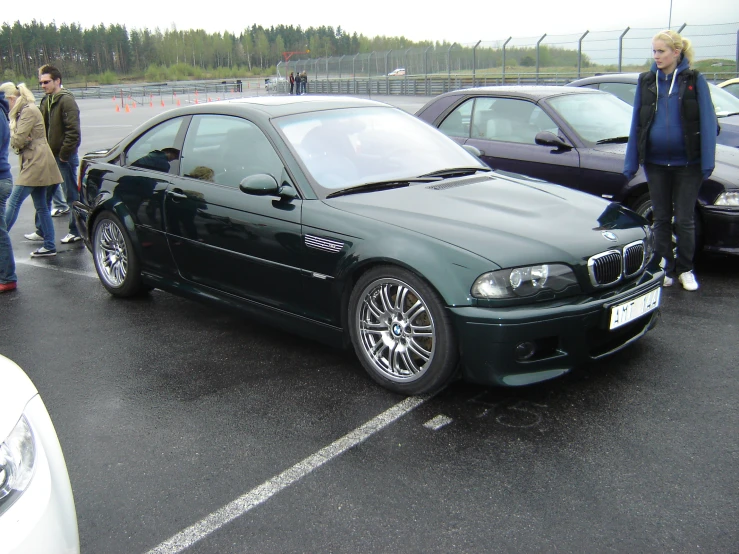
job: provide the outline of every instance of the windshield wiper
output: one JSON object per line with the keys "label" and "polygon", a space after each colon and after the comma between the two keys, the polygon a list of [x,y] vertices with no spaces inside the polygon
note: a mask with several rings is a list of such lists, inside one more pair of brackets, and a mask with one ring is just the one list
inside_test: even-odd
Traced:
{"label": "windshield wiper", "polygon": [[719,112],[718,114],[717,112],[717,117],[721,118],[723,117],[727,117],[735,115],[739,115],[739,112]]}
{"label": "windshield wiper", "polygon": [[471,175],[479,171],[487,172],[492,171],[490,168],[472,167],[460,167],[456,168],[448,168],[422,175],[421,178],[430,177],[448,178],[453,177],[457,177]]}
{"label": "windshield wiper", "polygon": [[425,176],[417,178],[399,179],[367,183],[341,189],[328,194],[326,198],[332,198],[340,196],[367,192],[371,192],[390,189],[407,187],[412,183],[420,183],[435,182],[443,179],[440,177],[428,177]]}
{"label": "windshield wiper", "polygon": [[622,136],[620,137],[616,137],[599,140],[595,143],[597,144],[620,143],[627,143],[630,137],[626,136]]}

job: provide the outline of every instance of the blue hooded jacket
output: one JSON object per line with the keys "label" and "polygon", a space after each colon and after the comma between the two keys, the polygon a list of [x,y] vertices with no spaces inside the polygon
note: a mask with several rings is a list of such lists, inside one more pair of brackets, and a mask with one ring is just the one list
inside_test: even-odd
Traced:
{"label": "blue hooded jacket", "polygon": [[[658,99],[654,116],[648,131],[647,149],[644,160],[648,163],[666,166],[684,166],[690,164],[686,152],[677,82],[678,73],[689,68],[688,60],[683,57],[673,74],[667,75],[653,63],[650,71],[656,74],[656,80]],[[703,75],[699,75],[695,82],[700,116],[701,148],[701,169],[704,179],[709,177],[715,166],[715,158],[717,122],[708,84]],[[631,180],[638,169],[637,131],[641,104],[641,86],[637,85],[634,101],[634,108],[624,164],[624,175]]]}
{"label": "blue hooded jacket", "polygon": [[9,119],[9,105],[4,93],[5,92],[0,92],[0,109],[2,112],[2,116],[0,116],[0,179],[12,179],[12,176],[8,159],[10,138]]}

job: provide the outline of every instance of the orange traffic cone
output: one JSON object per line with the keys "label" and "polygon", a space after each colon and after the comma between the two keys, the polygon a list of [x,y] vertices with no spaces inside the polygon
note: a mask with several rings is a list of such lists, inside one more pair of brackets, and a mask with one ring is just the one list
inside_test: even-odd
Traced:
{"label": "orange traffic cone", "polygon": [[163,99],[161,101],[161,106],[164,107],[165,105],[165,103]]}
{"label": "orange traffic cone", "polygon": [[117,104],[115,108],[116,112],[120,112],[120,108]]}
{"label": "orange traffic cone", "polygon": [[150,101],[150,107],[153,107],[153,103],[154,102]]}
{"label": "orange traffic cone", "polygon": [[128,113],[130,113],[130,108],[128,104],[126,104],[125,108],[125,112]]}
{"label": "orange traffic cone", "polygon": [[176,104],[178,106],[180,106],[181,105],[180,100],[178,97]]}

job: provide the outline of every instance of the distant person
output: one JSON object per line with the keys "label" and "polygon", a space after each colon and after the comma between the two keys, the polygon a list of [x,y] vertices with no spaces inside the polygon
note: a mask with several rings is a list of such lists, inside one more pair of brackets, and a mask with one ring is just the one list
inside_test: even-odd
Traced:
{"label": "distant person", "polygon": [[[78,200],[77,173],[79,162],[78,153],[81,137],[79,109],[73,95],[62,87],[62,76],[59,69],[51,65],[44,65],[39,70],[39,83],[46,94],[40,103],[40,109],[46,129],[47,140],[62,176],[66,200],[69,205]],[[81,240],[73,215],[69,212],[69,231],[60,241],[65,244],[77,242]],[[37,217],[37,227],[36,232],[24,235],[26,239],[34,241],[44,241],[43,232]],[[51,198],[48,198],[49,207],[51,210]]]}
{"label": "distant person", "polygon": [[48,197],[55,186],[62,182],[62,176],[47,142],[45,128],[40,110],[36,105],[33,93],[23,84],[15,85],[11,82],[0,84],[0,91],[4,93],[10,107],[9,117],[10,145],[19,155],[19,175],[6,206],[4,214],[8,231],[14,225],[23,201],[31,195],[43,235],[43,246],[31,253],[31,257],[50,257],[56,255],[54,226],[50,214]]}
{"label": "distant person", "polygon": [[[634,176],[640,164],[644,167],[653,208],[653,226],[656,244],[656,253],[663,258],[662,264],[666,273],[664,286],[672,286],[675,275],[685,290],[694,291],[700,288],[692,270],[696,245],[694,214],[698,193],[702,182],[709,178],[714,169],[717,131],[717,118],[706,79],[698,71],[689,68],[694,54],[691,42],[672,30],[664,30],[653,37],[652,46],[654,62],[650,70],[641,74],[636,89],[632,120],[623,173],[629,180]],[[673,253],[672,228],[673,215],[677,242],[677,260]]]}
{"label": "distant person", "polygon": [[295,77],[295,94],[297,95],[301,94],[301,88],[302,76],[299,72]]}
{"label": "distant person", "polygon": [[308,79],[306,71],[304,70],[301,75],[301,94],[306,94],[307,92],[307,87]]}
{"label": "distant person", "polygon": [[10,139],[10,134],[8,118],[10,109],[9,104],[5,97],[5,93],[0,90],[0,138],[0,293],[10,292],[17,288],[17,277],[15,271],[15,263],[13,250],[4,215],[7,201],[12,192],[13,187],[12,176],[8,159],[8,151]]}
{"label": "distant person", "polygon": [[290,95],[292,95],[294,91],[295,81],[294,73],[292,71],[289,76],[290,90]]}

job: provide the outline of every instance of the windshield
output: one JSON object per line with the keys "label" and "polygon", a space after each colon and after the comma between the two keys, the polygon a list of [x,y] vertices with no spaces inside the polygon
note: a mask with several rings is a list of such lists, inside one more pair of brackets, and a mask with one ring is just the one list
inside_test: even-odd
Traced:
{"label": "windshield", "polygon": [[739,113],[739,99],[731,94],[727,91],[709,82],[709,87],[716,113],[718,117],[726,116],[730,114],[734,114]]}
{"label": "windshield", "polygon": [[396,108],[379,106],[375,107],[327,110],[281,117],[273,121],[309,173],[326,194],[334,190],[365,184],[395,180],[406,180],[444,170],[462,167],[489,170],[487,166],[443,134],[410,114]]}
{"label": "windshield", "polygon": [[628,137],[631,123],[632,107],[611,94],[584,93],[559,96],[550,99],[549,103],[570,126],[573,130],[584,142],[594,144],[600,141],[622,137]]}

